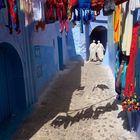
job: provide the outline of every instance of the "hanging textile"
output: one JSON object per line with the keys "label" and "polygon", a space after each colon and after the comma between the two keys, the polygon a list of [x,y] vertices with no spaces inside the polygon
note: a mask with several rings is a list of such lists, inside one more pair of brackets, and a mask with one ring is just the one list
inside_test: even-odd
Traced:
{"label": "hanging textile", "polygon": [[5,8],[5,4],[4,0],[0,0],[0,9]]}
{"label": "hanging textile", "polygon": [[78,2],[78,0],[69,0],[68,4],[68,8],[67,12],[68,20],[71,20],[72,16],[72,10],[73,12],[76,6],[77,8]]}
{"label": "hanging textile", "polygon": [[140,65],[140,31],[139,29],[139,33],[138,36],[139,34],[138,39],[138,52],[136,60],[136,67],[135,71],[136,85],[136,92],[137,98],[140,98],[140,67],[139,69]]}
{"label": "hanging textile", "polygon": [[118,99],[121,99],[120,94],[121,96],[122,91],[125,87],[126,77],[126,73],[128,65],[129,57],[125,56],[120,50],[120,47],[118,47],[118,49],[116,57],[116,66],[115,70],[116,68],[115,77],[115,90],[119,96],[118,95]]}
{"label": "hanging textile", "polygon": [[60,32],[63,32],[65,28],[66,33],[67,31],[68,33],[68,23],[67,16],[68,2],[67,0],[57,0],[56,7],[56,16],[57,18],[60,22]]}
{"label": "hanging textile", "polygon": [[89,0],[78,0],[78,8],[85,9],[90,9],[91,5],[91,1]]}
{"label": "hanging textile", "polygon": [[123,12],[124,10],[123,14],[124,22],[123,20],[124,24],[124,27],[122,33],[122,49],[123,53],[127,55],[128,56],[130,55],[130,51],[132,36],[131,37],[133,25],[133,14],[131,10],[130,8],[129,10],[129,4],[132,4],[128,2],[126,2],[122,4]]}
{"label": "hanging textile", "polygon": [[95,11],[100,12],[101,8],[102,9],[104,4],[104,0],[91,0],[91,9]]}
{"label": "hanging textile", "polygon": [[129,111],[137,111],[139,108],[139,102],[136,97],[135,88],[135,69],[136,61],[138,50],[138,33],[140,26],[138,23],[136,23],[133,28],[132,39],[132,41],[130,53],[130,58],[127,71],[126,78],[126,83],[124,91],[124,95],[126,98],[123,102],[122,104],[123,108],[123,109],[127,109]]}
{"label": "hanging textile", "polygon": [[[119,5],[125,2],[130,1],[128,0],[115,0],[116,5]],[[135,1],[136,0],[134,0],[134,1]]]}
{"label": "hanging textile", "polygon": [[8,12],[8,23],[9,33],[12,34],[13,32],[13,27],[17,33],[20,33],[19,25],[18,10],[16,0],[10,1],[12,0],[7,0]]}
{"label": "hanging textile", "polygon": [[41,0],[32,0],[32,4],[33,14],[33,19],[36,21],[40,21],[42,18],[42,7]]}
{"label": "hanging textile", "polygon": [[115,9],[115,4],[114,0],[104,0],[103,13],[104,16],[107,16],[112,15]]}
{"label": "hanging textile", "polygon": [[135,72],[135,66],[137,54],[138,48],[138,43],[137,45],[138,39],[138,31],[140,26],[137,24],[135,25],[134,26],[132,36],[132,41],[130,54],[130,58],[128,66],[127,74],[126,79],[126,84],[124,92],[124,96],[131,97],[135,94],[135,78],[134,80]]}
{"label": "hanging textile", "polygon": [[31,23],[33,20],[33,13],[32,4],[32,0],[20,0],[20,10],[24,12],[25,16],[25,26],[28,26],[30,23],[31,25]]}
{"label": "hanging textile", "polygon": [[114,14],[114,41],[115,43],[119,43],[120,41],[120,37],[121,23],[121,5],[117,5],[119,6],[116,6]]}
{"label": "hanging textile", "polygon": [[129,0],[131,4],[129,5],[129,9],[131,9],[133,11],[138,8],[140,8],[140,0]]}
{"label": "hanging textile", "polygon": [[56,21],[56,10],[55,12],[56,8],[55,10],[56,5],[56,1],[54,0],[47,0],[44,6],[46,7],[44,7],[45,15],[45,19],[46,23],[52,23]]}

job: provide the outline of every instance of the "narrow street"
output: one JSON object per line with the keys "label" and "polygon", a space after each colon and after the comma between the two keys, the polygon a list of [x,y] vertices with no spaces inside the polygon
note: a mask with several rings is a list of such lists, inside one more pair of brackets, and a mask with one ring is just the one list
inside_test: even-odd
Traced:
{"label": "narrow street", "polygon": [[31,115],[25,120],[21,127],[14,136],[13,140],[76,140],[137,140],[134,133],[130,133],[128,125],[128,122],[126,112],[123,112],[120,103],[116,99],[116,95],[114,89],[114,85],[113,78],[111,70],[107,67],[100,65],[97,61],[96,63],[90,62],[83,65],[80,63],[75,61],[68,64],[63,72],[59,73],[49,86],[49,88],[46,88],[35,107],[35,109]]}

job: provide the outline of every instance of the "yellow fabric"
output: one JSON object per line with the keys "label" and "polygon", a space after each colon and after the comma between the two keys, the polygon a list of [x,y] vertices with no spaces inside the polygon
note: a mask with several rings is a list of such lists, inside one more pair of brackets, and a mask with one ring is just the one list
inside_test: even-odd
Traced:
{"label": "yellow fabric", "polygon": [[114,14],[114,39],[115,43],[121,42],[120,41],[120,35],[121,25],[120,27],[121,21],[121,5],[117,5],[119,6],[116,6]]}

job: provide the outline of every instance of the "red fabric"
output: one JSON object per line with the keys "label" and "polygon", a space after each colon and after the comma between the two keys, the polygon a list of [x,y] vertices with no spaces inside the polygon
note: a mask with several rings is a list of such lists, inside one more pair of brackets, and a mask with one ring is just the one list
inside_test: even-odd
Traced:
{"label": "red fabric", "polygon": [[91,5],[92,9],[96,11],[100,11],[103,7],[104,3],[104,0],[91,0]]}
{"label": "red fabric", "polygon": [[116,5],[123,4],[121,3],[125,2],[130,0],[115,0]]}
{"label": "red fabric", "polygon": [[46,12],[45,10],[46,14],[46,17],[47,21],[54,20],[55,20],[55,18],[54,9],[56,5],[56,1],[54,0],[47,0],[46,5]]}
{"label": "red fabric", "polygon": [[67,8],[68,4],[67,0],[57,0],[57,6],[56,4],[57,10],[56,9],[57,13],[56,13],[58,18],[61,20],[67,19]]}
{"label": "red fabric", "polygon": [[128,66],[126,76],[126,83],[124,91],[124,96],[126,96],[130,98],[131,97],[135,95],[135,66],[136,60],[138,49],[138,33],[140,25],[139,24],[135,24],[133,28],[132,39],[131,47],[130,52],[130,57]]}
{"label": "red fabric", "polygon": [[16,0],[8,0],[9,6],[9,12],[12,19],[13,23],[16,23],[16,12],[14,11],[15,1]]}
{"label": "red fabric", "polygon": [[71,7],[73,7],[77,6],[78,2],[78,0],[70,0],[69,3]]}

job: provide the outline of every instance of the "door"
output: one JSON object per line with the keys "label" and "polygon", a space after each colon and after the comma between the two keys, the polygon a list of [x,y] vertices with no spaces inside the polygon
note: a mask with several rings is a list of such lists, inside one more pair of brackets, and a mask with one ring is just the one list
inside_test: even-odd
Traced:
{"label": "door", "polygon": [[10,102],[10,98],[9,94],[8,90],[9,92],[8,84],[9,80],[8,82],[7,68],[6,70],[7,66],[6,65],[5,52],[3,48],[1,49],[0,50],[0,123],[4,120],[5,120],[11,116],[12,109],[11,108],[12,104]]}
{"label": "door", "polygon": [[22,64],[19,56],[14,48],[13,49],[10,45],[3,43],[0,47],[0,123],[4,122],[10,119],[11,116],[16,115],[16,116],[24,110],[26,109],[26,105],[25,90],[23,74]]}
{"label": "door", "polygon": [[62,39],[61,37],[57,37],[58,43],[58,48],[59,62],[59,69],[62,70],[64,69],[63,54],[63,50]]}

